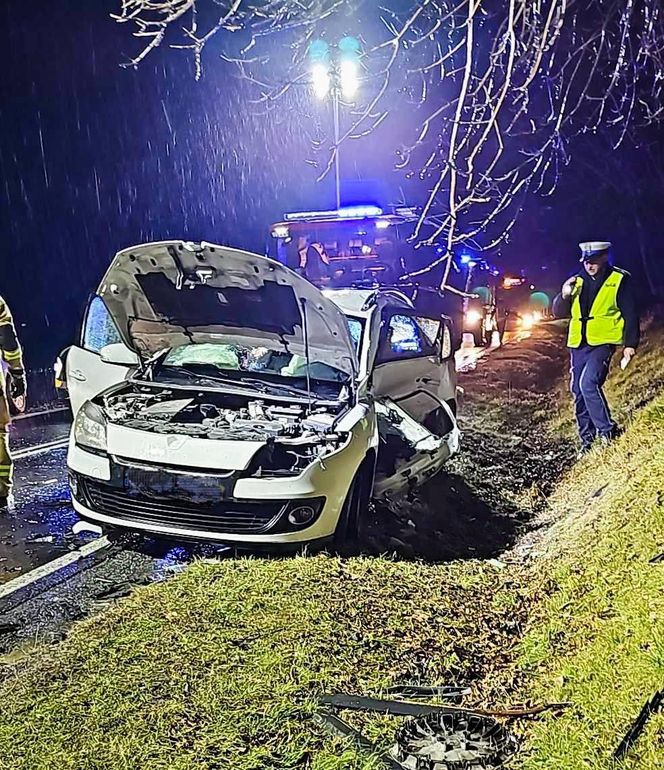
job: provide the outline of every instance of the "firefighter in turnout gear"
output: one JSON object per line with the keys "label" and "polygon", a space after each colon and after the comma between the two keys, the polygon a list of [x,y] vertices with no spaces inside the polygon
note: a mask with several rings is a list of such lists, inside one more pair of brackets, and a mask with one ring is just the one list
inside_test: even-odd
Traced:
{"label": "firefighter in turnout gear", "polygon": [[554,314],[560,318],[570,318],[567,345],[570,349],[571,367],[571,390],[573,397],[577,424],[582,446],[581,454],[588,451],[596,438],[607,443],[618,435],[618,427],[612,418],[603,388],[613,356],[618,346],[623,346],[622,369],[627,366],[635,354],[639,339],[639,317],[631,276],[625,271],[613,266],[609,260],[610,242],[587,242],[580,244],[583,269],[564,283],[561,292],[554,301]]}
{"label": "firefighter in turnout gear", "polygon": [[26,389],[26,380],[21,347],[17,338],[11,313],[6,302],[0,296],[0,349],[3,360],[7,368],[7,376],[0,379],[0,510],[7,507],[12,485],[12,462],[9,450],[9,440],[8,429],[11,417],[9,402],[10,397],[18,411],[22,411],[25,407]]}

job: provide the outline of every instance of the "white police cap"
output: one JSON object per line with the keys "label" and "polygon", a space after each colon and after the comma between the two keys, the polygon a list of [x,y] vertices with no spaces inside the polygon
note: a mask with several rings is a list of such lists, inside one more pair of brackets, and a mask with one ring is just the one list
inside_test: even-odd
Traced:
{"label": "white police cap", "polygon": [[581,261],[583,261],[589,257],[607,252],[613,245],[609,242],[583,242],[579,244],[582,254]]}

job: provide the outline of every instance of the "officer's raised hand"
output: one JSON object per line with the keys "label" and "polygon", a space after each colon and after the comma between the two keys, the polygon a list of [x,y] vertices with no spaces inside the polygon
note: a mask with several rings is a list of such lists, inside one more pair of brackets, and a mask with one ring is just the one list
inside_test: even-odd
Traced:
{"label": "officer's raised hand", "polygon": [[569,299],[571,296],[575,286],[577,278],[577,276],[572,276],[566,280],[562,286],[561,292],[561,296],[565,299]]}

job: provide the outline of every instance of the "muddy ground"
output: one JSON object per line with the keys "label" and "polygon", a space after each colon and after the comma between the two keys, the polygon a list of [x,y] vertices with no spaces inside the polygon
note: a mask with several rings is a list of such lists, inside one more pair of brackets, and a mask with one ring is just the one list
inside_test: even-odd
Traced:
{"label": "muddy ground", "polygon": [[569,441],[551,432],[546,424],[554,405],[562,398],[567,357],[563,329],[555,324],[541,326],[530,337],[509,343],[479,360],[475,368],[460,374],[460,383],[465,393],[458,420],[463,434],[461,453],[440,474],[399,505],[397,513],[375,508],[362,537],[362,550],[372,554],[391,552],[402,558],[418,558],[433,562],[472,558],[495,558],[512,548],[520,537],[537,525],[536,517],[555,481],[574,459],[576,448]]}

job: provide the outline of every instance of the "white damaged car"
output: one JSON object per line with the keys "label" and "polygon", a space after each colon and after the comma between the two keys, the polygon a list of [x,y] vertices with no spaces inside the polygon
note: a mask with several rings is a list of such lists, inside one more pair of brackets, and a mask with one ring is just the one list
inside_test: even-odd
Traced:
{"label": "white damaged car", "polygon": [[448,318],[419,315],[408,298],[396,291],[344,290],[322,292],[283,265],[254,254],[212,244],[171,241],[139,245],[118,253],[88,306],[79,344],[67,349],[66,380],[74,416],[68,458],[73,505],[80,517],[96,524],[124,528],[174,539],[190,538],[248,545],[292,544],[354,537],[371,496],[384,501],[432,477],[458,448],[459,433],[456,422],[456,376]]}

